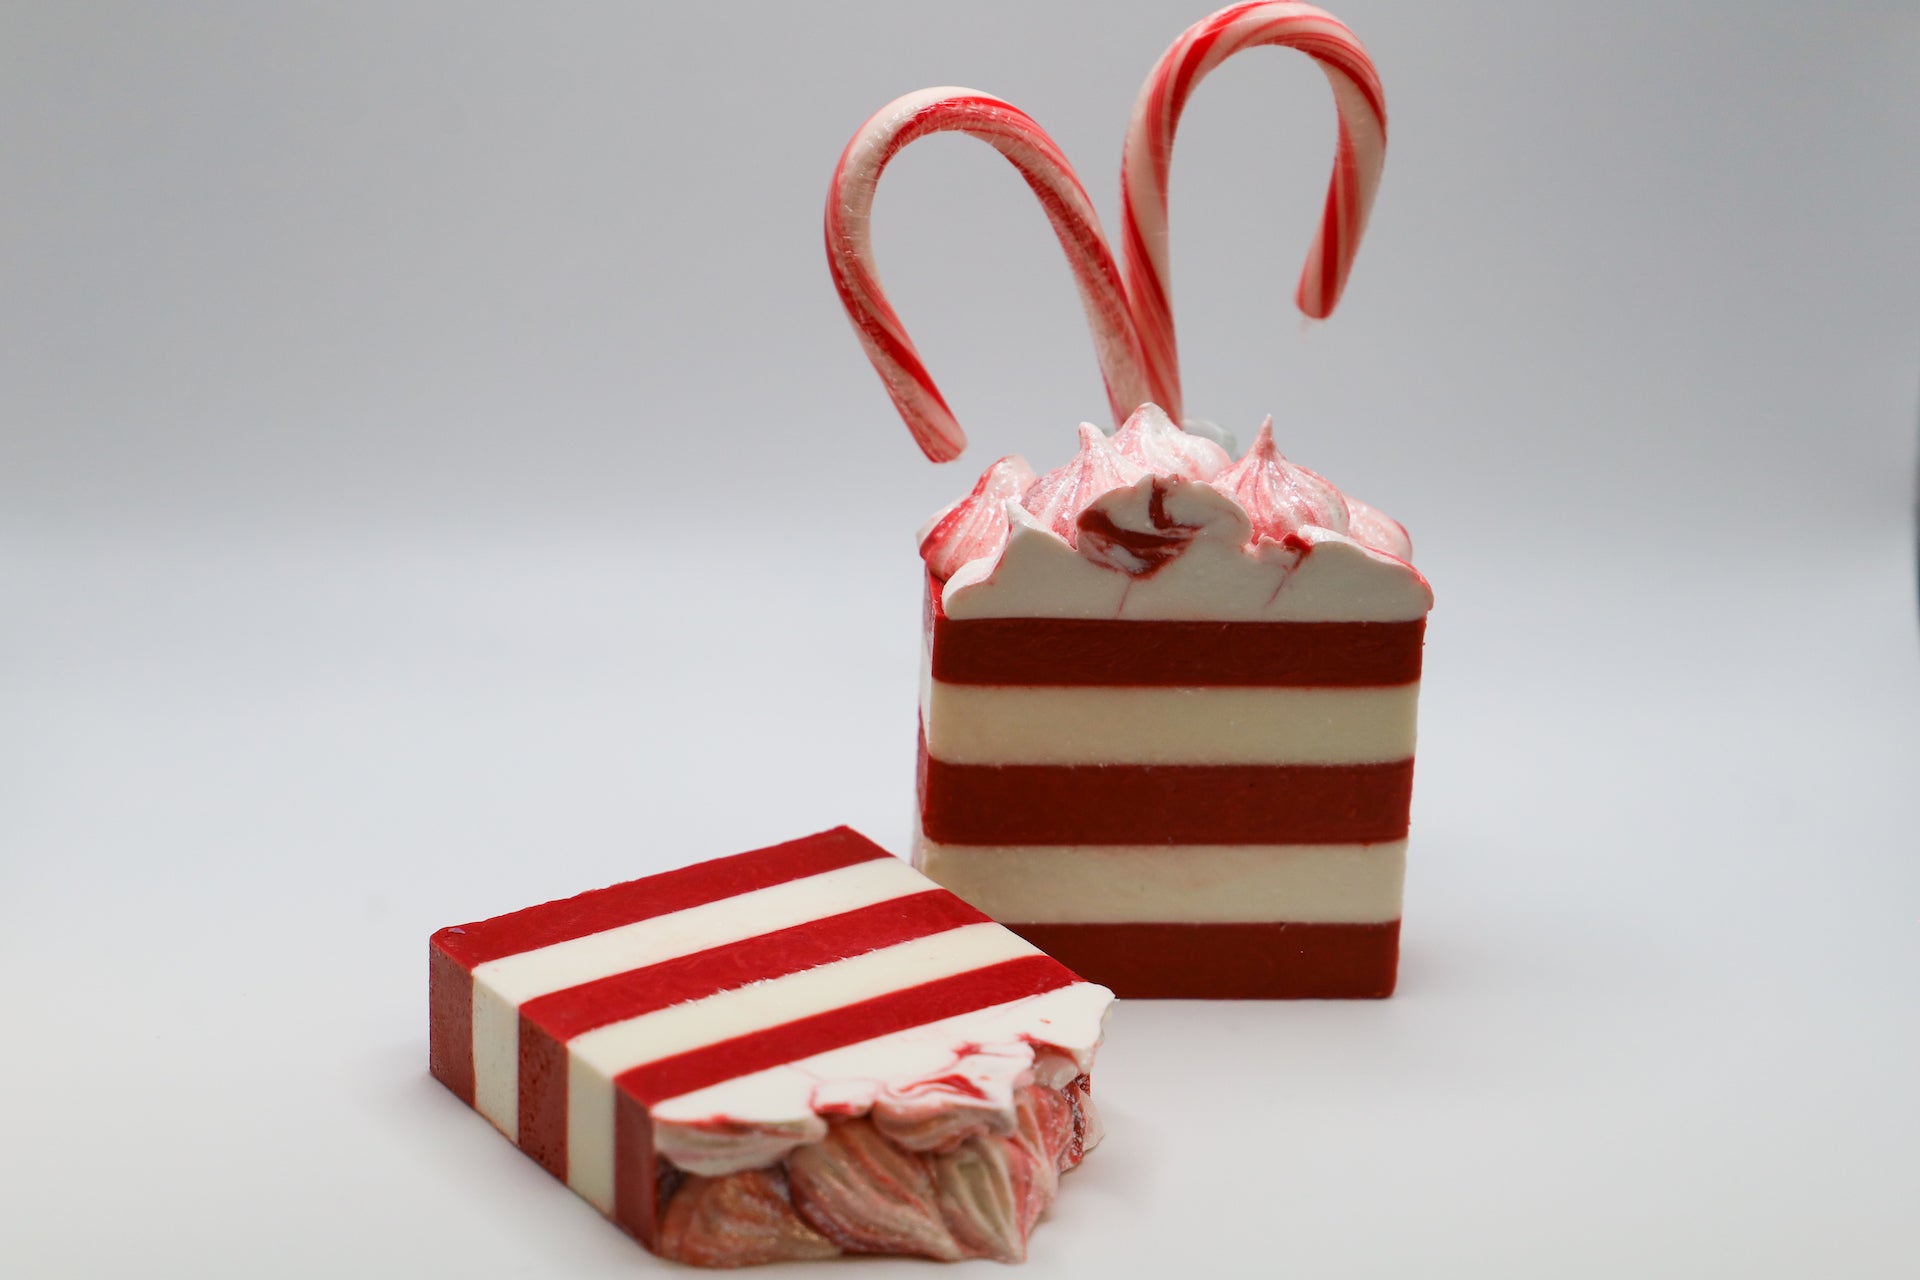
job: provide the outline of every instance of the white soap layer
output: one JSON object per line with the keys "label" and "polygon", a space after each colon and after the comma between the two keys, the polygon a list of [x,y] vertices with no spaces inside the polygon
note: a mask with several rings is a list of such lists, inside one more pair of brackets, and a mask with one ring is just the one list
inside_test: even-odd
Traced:
{"label": "white soap layer", "polygon": [[1410,759],[1415,749],[1418,684],[1352,688],[1151,688],[958,685],[927,679],[922,713],[930,756],[949,763],[979,765],[1187,764],[1192,765],[1333,765]]}
{"label": "white soap layer", "polygon": [[[655,1151],[692,1173],[715,1174],[781,1159],[797,1145],[824,1136],[826,1124],[815,1109],[829,1107],[843,1115],[875,1111],[895,1118],[955,1107],[952,1092],[929,1096],[922,1083],[928,1079],[965,1080],[978,1101],[974,1111],[999,1132],[1013,1129],[1016,1091],[1034,1078],[1034,1043],[1041,1043],[1073,1064],[1065,1077],[1040,1081],[1053,1088],[1090,1069],[1111,995],[1102,987],[1082,983],[880,1037],[742,1077],[667,1100],[654,1107]],[[708,1127],[715,1117],[725,1117],[731,1126],[759,1125],[765,1133],[764,1145],[749,1154],[735,1137],[716,1155]]]}
{"label": "white soap layer", "polygon": [[1400,919],[1406,850],[1405,840],[1366,845],[947,846],[918,836],[913,861],[923,872],[987,914],[1007,923],[1243,923],[1283,921],[1301,923],[1381,923]]}

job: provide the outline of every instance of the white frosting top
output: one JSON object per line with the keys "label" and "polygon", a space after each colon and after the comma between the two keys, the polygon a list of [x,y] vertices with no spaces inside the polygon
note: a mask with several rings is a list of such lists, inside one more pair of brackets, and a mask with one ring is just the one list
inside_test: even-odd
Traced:
{"label": "white frosting top", "polygon": [[869,1115],[884,1134],[910,1150],[949,1150],[976,1133],[1011,1134],[1017,1125],[1016,1094],[1031,1083],[1055,1090],[1090,1070],[1112,995],[1105,987],[1081,982],[1053,991],[917,1027],[750,1074],[657,1104],[653,1109],[655,1151],[686,1171],[712,1176],[776,1162],[798,1147],[825,1137],[829,1118]]}
{"label": "white frosting top", "polygon": [[948,616],[1304,621],[1398,621],[1422,618],[1432,606],[1431,586],[1411,564],[1411,542],[1402,526],[1278,453],[1269,420],[1237,463],[1213,441],[1183,431],[1154,405],[1143,405],[1111,440],[1084,423],[1075,459],[1037,479],[1024,460],[1013,456],[993,463],[969,496],[940,514],[922,533],[921,551],[935,577],[946,579],[941,602]]}

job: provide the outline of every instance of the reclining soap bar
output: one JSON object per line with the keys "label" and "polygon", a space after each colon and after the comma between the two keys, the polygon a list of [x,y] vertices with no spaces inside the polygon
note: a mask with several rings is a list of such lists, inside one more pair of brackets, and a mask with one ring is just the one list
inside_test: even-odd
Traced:
{"label": "reclining soap bar", "polygon": [[1110,996],[855,832],[844,827],[781,845],[711,861],[436,933],[430,941],[431,1072],[533,1158],[656,1254],[699,1265],[723,1266],[868,1253],[1017,1260],[1059,1180],[1100,1138],[1088,1077]]}

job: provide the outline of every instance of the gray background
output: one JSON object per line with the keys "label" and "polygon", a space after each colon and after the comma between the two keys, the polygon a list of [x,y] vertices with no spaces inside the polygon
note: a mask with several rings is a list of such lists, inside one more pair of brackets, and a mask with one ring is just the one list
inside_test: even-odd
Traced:
{"label": "gray background", "polygon": [[[1066,270],[1025,188],[986,147],[941,137],[906,152],[881,186],[876,238],[892,295],[974,440],[958,467],[933,468],[912,448],[842,319],[819,253],[819,205],[839,146],[872,108],[922,83],[972,84],[1024,105],[1072,154],[1112,228],[1120,134],[1139,79],[1200,3],[947,5],[5,4],[0,15],[0,953],[12,1007],[0,1039],[0,1271],[23,1276],[634,1275],[655,1265],[424,1076],[424,937],[437,926],[846,821],[902,851],[910,816],[920,520],[1004,451],[1054,466],[1103,399]],[[1190,408],[1248,435],[1268,411],[1289,454],[1404,520],[1434,586],[1401,994],[1383,1005],[1123,1005],[1097,1073],[1113,1132],[1035,1240],[1035,1274],[1156,1274],[1194,1257],[1229,1275],[1912,1276],[1920,1130],[1920,739],[1911,524],[1920,330],[1920,10],[1909,4],[1592,6],[1342,0],[1382,69],[1392,113],[1390,164],[1367,244],[1339,315],[1308,329],[1289,302],[1323,186],[1334,124],[1324,83],[1299,55],[1247,54],[1207,81],[1184,121],[1174,185],[1174,267]]]}

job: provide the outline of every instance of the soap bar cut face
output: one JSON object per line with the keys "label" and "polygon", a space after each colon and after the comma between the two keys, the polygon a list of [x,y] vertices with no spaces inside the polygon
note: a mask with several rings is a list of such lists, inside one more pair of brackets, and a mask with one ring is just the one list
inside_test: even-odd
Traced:
{"label": "soap bar cut face", "polygon": [[930,582],[919,777],[920,828],[915,862],[929,875],[1062,960],[1127,997],[1246,998],[1381,998],[1394,990],[1412,778],[1416,699],[1424,621],[1313,623],[1239,621],[1219,624],[1067,619],[948,619]]}
{"label": "soap bar cut face", "polygon": [[1100,1138],[1087,1080],[1110,996],[849,828],[788,842],[435,933],[430,944],[431,1071],[543,1166],[657,1254],[700,1265],[723,1266],[869,1252],[1017,1260],[1059,1180]]}

